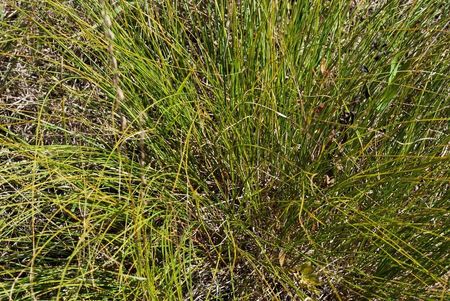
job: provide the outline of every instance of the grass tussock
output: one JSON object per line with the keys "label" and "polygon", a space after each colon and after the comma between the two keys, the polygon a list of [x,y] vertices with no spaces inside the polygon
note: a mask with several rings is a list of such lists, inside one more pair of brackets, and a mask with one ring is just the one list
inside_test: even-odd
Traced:
{"label": "grass tussock", "polygon": [[450,4],[440,0],[318,1],[169,1],[5,0],[0,6],[0,300],[447,300],[449,289],[449,182],[449,20]]}

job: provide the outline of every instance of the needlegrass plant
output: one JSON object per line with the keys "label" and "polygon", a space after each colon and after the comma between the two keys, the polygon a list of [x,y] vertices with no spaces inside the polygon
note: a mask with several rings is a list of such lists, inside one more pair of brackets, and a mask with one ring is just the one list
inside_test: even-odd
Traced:
{"label": "needlegrass plant", "polygon": [[0,300],[449,300],[450,257],[449,68],[449,2],[442,0],[281,1],[105,0],[2,0],[0,10]]}

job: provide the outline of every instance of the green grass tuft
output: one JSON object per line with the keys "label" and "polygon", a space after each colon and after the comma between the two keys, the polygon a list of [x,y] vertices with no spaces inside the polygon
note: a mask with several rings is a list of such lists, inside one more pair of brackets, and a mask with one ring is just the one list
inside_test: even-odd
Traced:
{"label": "green grass tuft", "polygon": [[449,4],[441,0],[392,1],[269,1],[69,0],[20,1],[6,0],[0,7],[0,300],[446,300],[449,296],[450,245],[449,74]]}

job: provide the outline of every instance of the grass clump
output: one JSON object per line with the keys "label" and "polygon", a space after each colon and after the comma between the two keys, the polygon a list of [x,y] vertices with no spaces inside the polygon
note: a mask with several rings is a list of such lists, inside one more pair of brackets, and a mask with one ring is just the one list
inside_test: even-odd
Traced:
{"label": "grass clump", "polygon": [[395,1],[124,1],[7,1],[0,8],[0,300],[400,300],[444,300],[448,298],[449,256],[449,100],[448,3],[439,0]]}

